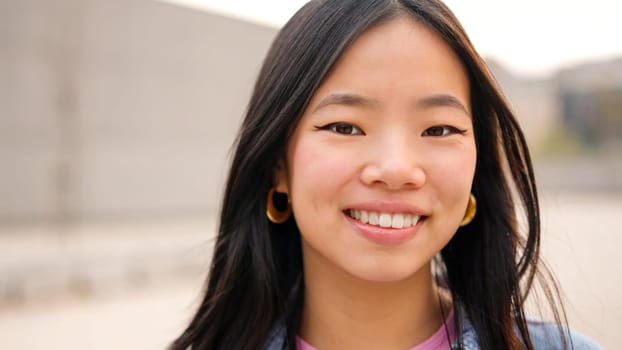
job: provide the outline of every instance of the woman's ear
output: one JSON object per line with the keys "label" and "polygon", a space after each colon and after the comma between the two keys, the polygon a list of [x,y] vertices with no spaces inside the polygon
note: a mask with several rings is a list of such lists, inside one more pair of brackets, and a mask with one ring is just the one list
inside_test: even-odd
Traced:
{"label": "woman's ear", "polygon": [[275,169],[274,174],[274,179],[275,191],[281,193],[289,194],[289,182],[288,177],[287,168],[283,160],[279,160]]}

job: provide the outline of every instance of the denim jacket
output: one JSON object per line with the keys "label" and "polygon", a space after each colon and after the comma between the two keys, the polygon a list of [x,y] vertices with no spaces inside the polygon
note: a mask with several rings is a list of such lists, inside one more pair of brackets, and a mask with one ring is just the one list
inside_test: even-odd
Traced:
{"label": "denim jacket", "polygon": [[[528,325],[531,339],[535,349],[540,350],[563,350],[563,345],[558,335],[558,328],[554,325],[533,320],[528,322]],[[454,349],[467,350],[480,350],[480,348],[475,330],[471,324],[466,318],[462,322],[463,328],[461,335],[462,347],[453,344],[450,350]],[[578,332],[570,331],[570,339],[567,339],[568,348],[576,350],[600,350],[604,349],[594,342]],[[285,326],[282,324],[274,327],[263,349],[264,350],[283,350],[285,342],[286,334]]]}

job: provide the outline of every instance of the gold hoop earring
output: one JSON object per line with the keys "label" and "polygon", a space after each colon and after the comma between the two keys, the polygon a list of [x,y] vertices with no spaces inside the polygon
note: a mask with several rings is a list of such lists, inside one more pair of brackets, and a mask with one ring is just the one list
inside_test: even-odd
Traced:
{"label": "gold hoop earring", "polygon": [[269,192],[267,198],[267,205],[266,214],[268,218],[271,222],[276,224],[280,224],[286,221],[290,217],[291,213],[291,208],[290,203],[288,197],[287,204],[287,208],[283,211],[279,211],[274,204],[274,196],[275,190],[273,187]]}
{"label": "gold hoop earring", "polygon": [[472,222],[476,214],[477,210],[477,202],[475,196],[472,194],[470,194],[468,205],[463,219],[461,223],[460,224],[461,227],[465,226]]}

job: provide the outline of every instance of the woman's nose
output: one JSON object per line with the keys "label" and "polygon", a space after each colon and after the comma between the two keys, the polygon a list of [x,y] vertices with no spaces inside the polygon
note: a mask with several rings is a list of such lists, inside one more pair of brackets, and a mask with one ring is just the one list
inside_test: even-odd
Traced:
{"label": "woman's nose", "polygon": [[426,180],[426,174],[423,165],[422,158],[414,144],[405,138],[403,139],[397,136],[387,137],[386,141],[376,145],[372,154],[361,173],[361,181],[368,186],[383,186],[390,190],[411,189],[419,188],[425,184]]}

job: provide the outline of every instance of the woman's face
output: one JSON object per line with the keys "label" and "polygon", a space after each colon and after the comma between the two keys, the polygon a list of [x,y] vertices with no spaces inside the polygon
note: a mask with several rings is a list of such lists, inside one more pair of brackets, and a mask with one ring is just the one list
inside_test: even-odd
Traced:
{"label": "woman's face", "polygon": [[317,268],[323,271],[346,272],[352,276],[369,281],[402,281],[429,267],[430,260],[453,237],[465,213],[475,169],[476,157],[469,93],[469,81],[460,60],[438,35],[423,25],[407,18],[401,18],[371,29],[356,40],[340,59],[312,98],[288,144],[286,160],[277,172],[277,191],[287,193],[290,197],[295,218],[301,233],[305,269]]}

